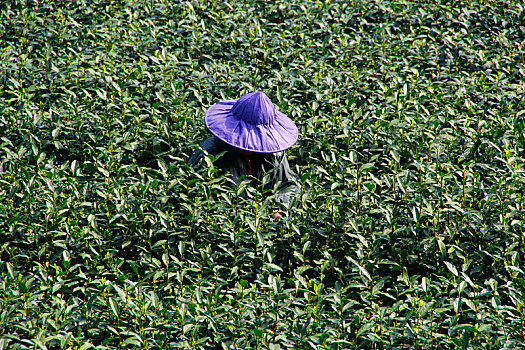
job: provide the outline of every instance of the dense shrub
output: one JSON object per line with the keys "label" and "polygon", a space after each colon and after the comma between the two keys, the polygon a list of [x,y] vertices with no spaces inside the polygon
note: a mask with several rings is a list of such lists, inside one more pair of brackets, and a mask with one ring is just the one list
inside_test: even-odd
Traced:
{"label": "dense shrub", "polygon": [[[27,1],[0,3],[0,348],[20,349],[209,348],[499,349],[524,347],[524,234],[525,16],[522,5],[513,1],[486,2],[422,1],[174,1]],[[245,185],[230,190],[213,167],[194,170],[185,165],[189,154],[208,135],[203,124],[204,111],[216,101],[238,97],[251,90],[262,90],[300,127],[300,140],[289,152],[290,161],[300,177],[302,192],[284,220],[270,221],[269,214],[282,208],[257,191],[248,189],[248,198],[239,196]]]}

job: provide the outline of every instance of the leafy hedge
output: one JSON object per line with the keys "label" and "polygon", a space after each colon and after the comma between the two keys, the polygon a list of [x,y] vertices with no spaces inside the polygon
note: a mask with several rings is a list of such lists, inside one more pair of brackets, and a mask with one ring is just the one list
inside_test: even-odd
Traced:
{"label": "leafy hedge", "polygon": [[[403,1],[240,1],[37,1],[3,1],[0,6],[0,348],[18,349],[213,348],[499,349],[525,347],[524,205],[525,49],[524,5],[508,0],[495,2]],[[287,153],[302,183],[301,195],[282,221],[271,221],[268,213],[282,209],[267,196],[248,188],[248,199],[239,196],[246,184],[230,189],[212,166],[194,171],[186,165],[187,158],[207,133],[203,125],[203,113],[212,103],[261,89],[300,127],[300,141]]]}

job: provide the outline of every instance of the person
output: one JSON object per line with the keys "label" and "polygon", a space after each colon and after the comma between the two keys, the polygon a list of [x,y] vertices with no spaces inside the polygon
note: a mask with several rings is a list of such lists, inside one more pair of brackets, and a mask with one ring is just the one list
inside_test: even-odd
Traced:
{"label": "person", "polygon": [[[232,185],[243,179],[249,179],[253,186],[258,187],[265,175],[269,175],[269,184],[272,189],[276,186],[275,200],[288,208],[293,197],[300,189],[296,182],[297,175],[291,171],[286,155],[284,151],[294,145],[298,138],[298,129],[294,122],[288,117],[276,109],[268,97],[262,92],[255,91],[245,94],[237,100],[226,100],[213,105],[205,112],[205,124],[212,136],[204,141],[200,146],[191,156],[188,162],[193,168],[197,168],[202,158],[207,154],[215,156],[225,152],[213,162],[223,173],[227,173]],[[274,217],[281,217],[280,213],[275,213]]]}

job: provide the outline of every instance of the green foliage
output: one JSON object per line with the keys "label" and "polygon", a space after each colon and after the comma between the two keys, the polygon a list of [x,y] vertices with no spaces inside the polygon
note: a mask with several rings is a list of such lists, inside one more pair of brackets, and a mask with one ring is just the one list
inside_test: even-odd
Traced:
{"label": "green foliage", "polygon": [[[524,204],[525,48],[524,5],[508,0],[496,2],[396,1],[164,1],[27,1],[2,1],[0,15],[0,349],[224,348],[317,349],[511,349],[525,346]],[[300,141],[287,153],[302,181],[301,194],[284,219],[272,222],[269,214],[281,209],[268,197],[241,184],[232,190],[213,167],[194,171],[185,164],[190,153],[206,136],[203,113],[214,102],[239,96],[251,90],[262,90],[299,125]]]}

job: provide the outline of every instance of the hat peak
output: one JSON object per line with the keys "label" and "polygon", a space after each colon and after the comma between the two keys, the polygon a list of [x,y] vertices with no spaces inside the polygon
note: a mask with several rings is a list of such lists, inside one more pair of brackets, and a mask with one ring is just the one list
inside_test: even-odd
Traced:
{"label": "hat peak", "polygon": [[256,91],[245,94],[237,100],[232,109],[232,113],[235,118],[254,125],[263,125],[267,126],[273,124],[276,115],[276,111],[274,106],[270,100],[264,92]]}

